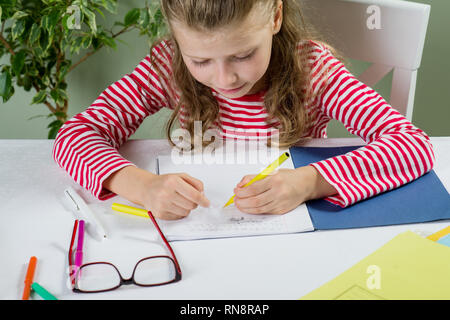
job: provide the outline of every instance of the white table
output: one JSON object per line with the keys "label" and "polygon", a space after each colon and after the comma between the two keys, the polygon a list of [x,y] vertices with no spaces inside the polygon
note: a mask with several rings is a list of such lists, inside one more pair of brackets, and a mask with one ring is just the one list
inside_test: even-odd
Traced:
{"label": "white table", "polygon": [[[74,294],[67,285],[67,253],[75,215],[65,203],[63,189],[70,185],[81,192],[83,197],[102,220],[109,238],[101,243],[90,237],[85,238],[85,262],[98,261],[108,261],[117,265],[124,277],[129,277],[135,264],[140,258],[166,252],[150,220],[115,213],[110,209],[113,202],[130,203],[120,197],[101,202],[82,189],[53,161],[51,155],[53,140],[0,140],[0,254],[1,260],[0,299],[20,299],[29,258],[35,255],[38,259],[35,280],[60,299],[297,299],[332,279],[377,249],[403,231],[412,230],[431,234],[448,225],[449,221],[415,224],[282,235],[208,240],[171,242],[181,266],[184,278],[176,284],[150,288],[142,288],[135,286],[124,286],[115,291],[99,294]],[[156,155],[170,152],[169,144],[164,140],[131,140],[121,148],[120,152],[140,167],[154,168]],[[432,137],[437,161],[435,170],[446,188],[450,190],[450,137]],[[308,145],[344,145],[361,144],[361,139],[344,139],[313,140]]]}

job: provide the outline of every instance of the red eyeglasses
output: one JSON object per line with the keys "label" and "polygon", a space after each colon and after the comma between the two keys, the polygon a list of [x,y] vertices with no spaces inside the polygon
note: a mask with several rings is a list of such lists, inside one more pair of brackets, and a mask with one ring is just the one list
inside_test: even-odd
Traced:
{"label": "red eyeglasses", "polygon": [[[165,244],[169,250],[171,256],[164,255],[150,256],[142,259],[137,262],[134,268],[131,278],[127,279],[123,278],[117,267],[108,262],[94,262],[85,264],[81,264],[82,260],[82,251],[84,232],[84,221],[80,220],[76,220],[74,224],[69,251],[69,274],[73,292],[80,293],[93,293],[104,292],[114,290],[123,285],[133,284],[145,287],[158,286],[172,283],[180,281],[182,277],[181,269],[172,248],[163,234],[152,213],[148,211],[149,216]],[[78,243],[75,254],[75,262],[73,249],[77,232],[78,230]]]}

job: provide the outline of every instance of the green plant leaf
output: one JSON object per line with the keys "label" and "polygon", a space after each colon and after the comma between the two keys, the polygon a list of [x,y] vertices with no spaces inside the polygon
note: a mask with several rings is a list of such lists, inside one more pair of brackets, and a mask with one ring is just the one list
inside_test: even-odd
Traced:
{"label": "green plant leaf", "polygon": [[14,95],[15,91],[15,90],[14,86],[12,86],[10,91],[7,95],[3,97],[3,103],[5,103]]}
{"label": "green plant leaf", "polygon": [[30,45],[32,45],[39,39],[41,32],[41,30],[38,24],[34,23],[32,26],[30,33],[29,40]]}
{"label": "green plant leaf", "polygon": [[80,50],[82,45],[83,37],[77,37],[71,44],[70,49],[70,53],[72,54],[76,53],[78,54]]}
{"label": "green plant leaf", "polygon": [[57,126],[53,126],[49,131],[48,135],[48,139],[55,139],[58,132],[62,125],[62,122],[61,125]]}
{"label": "green plant leaf", "polygon": [[47,96],[46,92],[43,90],[39,92],[33,97],[31,104],[38,104],[44,102],[46,100]]}
{"label": "green plant leaf", "polygon": [[51,90],[50,95],[55,102],[58,103],[58,101],[60,98],[56,89],[52,89],[54,90]]}
{"label": "green plant leaf", "polygon": [[60,89],[54,89],[52,90],[51,90],[50,94],[54,101],[59,105],[64,104],[64,102],[68,100],[68,97],[65,91]]}
{"label": "green plant leaf", "polygon": [[32,84],[32,80],[30,76],[26,75],[24,78],[24,84],[23,86],[25,91],[27,91],[27,92],[31,90]]}
{"label": "green plant leaf", "polygon": [[12,69],[15,75],[18,76],[19,76],[24,66],[25,60],[27,53],[27,52],[23,50],[21,51],[20,51],[12,57]]}
{"label": "green plant leaf", "polygon": [[33,47],[33,52],[35,57],[37,61],[41,62],[43,55],[44,57],[44,52],[40,46],[40,42],[37,42],[38,45]]}
{"label": "green plant leaf", "polygon": [[59,95],[62,99],[63,101],[67,101],[68,99],[68,98],[67,94],[65,90],[57,89]]}
{"label": "green plant leaf", "polygon": [[97,29],[96,18],[95,13],[88,9],[84,7],[83,6],[82,10],[86,16],[88,20],[87,23],[94,34],[97,34]]}
{"label": "green plant leaf", "polygon": [[140,18],[139,20],[139,24],[143,29],[147,28],[150,22],[150,16],[147,9],[145,8],[141,10]]}
{"label": "green plant leaf", "polygon": [[103,43],[107,46],[112,47],[110,48],[116,49],[117,47],[116,43],[114,39],[114,38],[104,35],[101,38],[102,43]]}
{"label": "green plant leaf", "polygon": [[46,127],[49,128],[53,127],[58,126],[60,127],[62,124],[63,123],[59,120],[55,120],[53,121]]}
{"label": "green plant leaf", "polygon": [[138,20],[140,16],[140,10],[136,8],[134,8],[127,13],[124,19],[124,22],[125,26],[129,26],[134,24],[137,23]]}
{"label": "green plant leaf", "polygon": [[102,45],[101,40],[100,38],[96,37],[92,39],[92,48],[93,46],[94,50],[98,50],[101,46]]}
{"label": "green plant leaf", "polygon": [[39,40],[39,46],[42,50],[41,58],[46,56],[46,52],[49,48],[51,46],[51,42],[52,40],[49,36],[47,32],[42,32],[41,36]]}
{"label": "green plant leaf", "polygon": [[158,33],[158,25],[156,23],[152,22],[150,26],[150,30],[151,34],[152,37],[156,37]]}
{"label": "green plant leaf", "polygon": [[28,16],[28,13],[21,11],[16,11],[12,17],[10,18],[13,19],[20,19],[24,17]]}
{"label": "green plant leaf", "polygon": [[39,73],[34,64],[30,64],[27,66],[28,72],[28,74],[32,77],[36,77],[40,74]]}
{"label": "green plant leaf", "polygon": [[12,85],[11,76],[10,72],[7,69],[0,74],[0,96],[1,96],[5,99],[10,93]]}
{"label": "green plant leaf", "polygon": [[60,82],[64,79],[67,74],[69,70],[71,65],[70,61],[64,61],[61,65],[60,69],[59,74],[58,82]]}
{"label": "green plant leaf", "polygon": [[47,117],[46,115],[37,115],[33,116],[27,119],[28,120],[34,120],[32,119]]}
{"label": "green plant leaf", "polygon": [[163,24],[164,20],[164,19],[161,9],[158,8],[155,13],[154,17],[155,23],[159,25]]}
{"label": "green plant leaf", "polygon": [[[59,130],[62,126],[64,123],[60,120],[58,119],[53,121],[46,127],[49,128],[50,128],[48,135],[48,139],[54,139],[56,136]],[[56,114],[50,114],[49,117],[53,115],[53,116]]]}
{"label": "green plant leaf", "polygon": [[96,12],[97,11],[104,19],[105,17],[105,16],[101,10],[97,8],[94,8]]}
{"label": "green plant leaf", "polygon": [[92,37],[89,35],[83,37],[81,42],[81,46],[85,49],[89,48],[92,42]]}
{"label": "green plant leaf", "polygon": [[102,3],[104,8],[111,13],[116,14],[117,14],[117,2],[114,0],[102,0]]}
{"label": "green plant leaf", "polygon": [[41,22],[41,26],[47,30],[49,34],[52,34],[55,27],[58,21],[59,16],[59,12],[55,10],[48,15],[46,15],[42,18]]}
{"label": "green plant leaf", "polygon": [[25,21],[23,20],[15,20],[11,28],[12,39],[15,40],[22,35],[25,30]]}
{"label": "green plant leaf", "polygon": [[62,82],[58,83],[57,87],[63,90],[66,90],[67,88],[67,83],[65,82]]}
{"label": "green plant leaf", "polygon": [[67,118],[67,114],[63,112],[59,111],[55,112],[51,114],[48,115],[48,119],[49,118],[53,116],[57,118],[59,117],[60,118]]}
{"label": "green plant leaf", "polygon": [[44,76],[42,76],[42,80],[41,78],[43,84],[47,87],[50,85],[50,81],[49,76],[48,74],[44,74]]}

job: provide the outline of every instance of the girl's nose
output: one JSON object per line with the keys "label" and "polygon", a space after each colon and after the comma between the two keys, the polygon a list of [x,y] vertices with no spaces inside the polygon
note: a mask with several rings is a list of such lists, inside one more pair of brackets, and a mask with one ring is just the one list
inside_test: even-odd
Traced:
{"label": "girl's nose", "polygon": [[238,76],[236,72],[225,63],[219,65],[216,76],[216,86],[222,89],[234,89],[234,88],[238,81]]}

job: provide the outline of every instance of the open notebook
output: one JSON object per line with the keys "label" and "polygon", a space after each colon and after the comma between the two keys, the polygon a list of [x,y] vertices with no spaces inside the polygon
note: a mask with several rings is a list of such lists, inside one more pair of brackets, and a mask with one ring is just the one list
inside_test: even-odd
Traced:
{"label": "open notebook", "polygon": [[[306,205],[301,205],[290,212],[283,215],[253,215],[240,212],[233,204],[223,209],[225,204],[233,194],[233,189],[246,174],[257,174],[280,156],[285,150],[264,149],[246,153],[245,159],[235,157],[236,153],[218,153],[212,162],[212,158],[207,158],[200,154],[193,156],[159,156],[157,161],[159,174],[184,172],[202,181],[204,185],[204,191],[211,204],[209,208],[198,207],[186,218],[176,221],[158,221],[166,237],[170,240],[183,240],[264,235],[302,232],[314,230]],[[292,158],[288,158],[279,168],[294,168]]]}
{"label": "open notebook", "polygon": [[[256,149],[257,157],[251,152],[219,153],[226,164],[217,163],[209,165],[198,155],[191,159],[191,163],[178,157],[164,156],[158,158],[159,174],[185,172],[204,182],[206,195],[212,204],[210,209],[199,208],[193,211],[189,217],[180,221],[161,222],[163,228],[170,240],[193,239],[290,233],[320,230],[371,227],[425,222],[450,219],[450,198],[449,193],[433,170],[421,177],[396,189],[378,195],[345,208],[340,207],[322,199],[310,201],[282,216],[264,215],[250,215],[241,213],[234,205],[221,209],[232,195],[234,187],[244,175],[260,172],[283,152],[288,151],[291,156],[280,168],[295,168],[351,151],[359,147],[351,147],[295,147],[285,150],[266,149],[263,153]],[[240,154],[246,154],[248,159],[239,159],[233,164],[229,159]]]}

